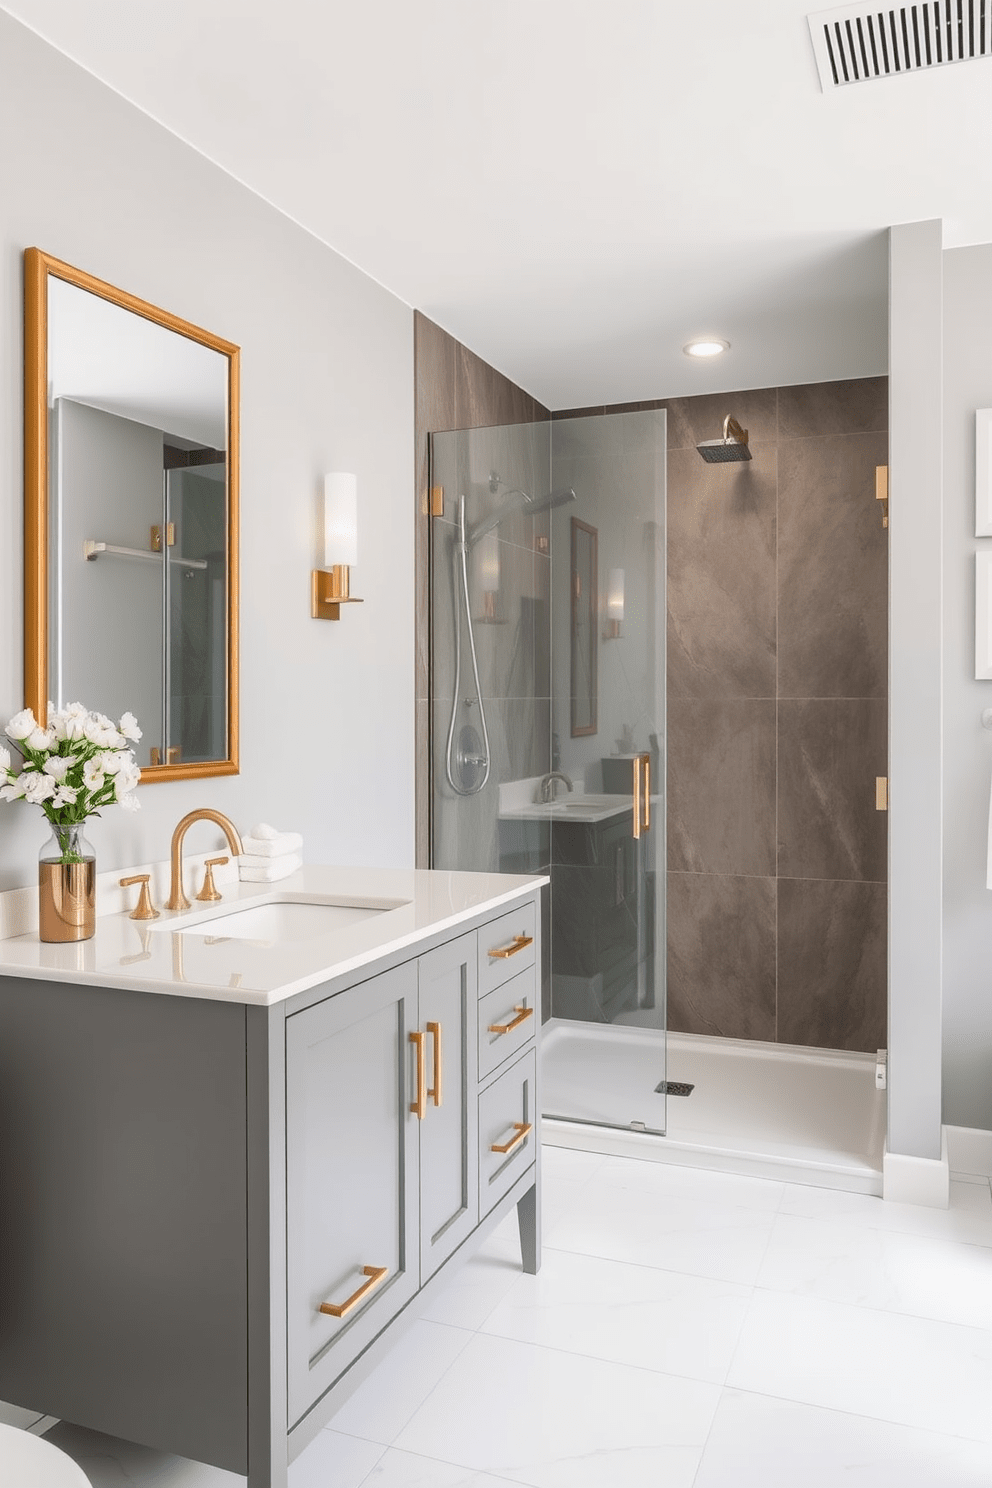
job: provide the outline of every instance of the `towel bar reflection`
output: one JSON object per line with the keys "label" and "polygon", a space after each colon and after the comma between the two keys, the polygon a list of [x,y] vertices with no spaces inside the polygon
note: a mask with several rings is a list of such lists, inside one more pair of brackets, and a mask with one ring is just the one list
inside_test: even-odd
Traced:
{"label": "towel bar reflection", "polygon": [[[108,544],[104,542],[87,539],[84,543],[84,556],[87,561],[94,561],[101,555],[144,561],[152,561],[161,566],[164,553]],[[206,570],[208,566],[207,560],[187,559],[176,557],[169,553],[168,562],[192,570]]]}

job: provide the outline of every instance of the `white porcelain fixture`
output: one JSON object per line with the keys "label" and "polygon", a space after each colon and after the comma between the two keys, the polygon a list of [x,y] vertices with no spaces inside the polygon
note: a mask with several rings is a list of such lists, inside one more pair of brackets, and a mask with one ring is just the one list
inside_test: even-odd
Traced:
{"label": "white porcelain fixture", "polygon": [[90,1488],[90,1481],[73,1459],[50,1443],[19,1428],[0,1424],[0,1481],[12,1488]]}

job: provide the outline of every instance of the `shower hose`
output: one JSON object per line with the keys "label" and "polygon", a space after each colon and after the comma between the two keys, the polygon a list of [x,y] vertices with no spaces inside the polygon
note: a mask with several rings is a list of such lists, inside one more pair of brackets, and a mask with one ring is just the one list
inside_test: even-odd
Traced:
{"label": "shower hose", "polygon": [[[465,498],[461,494],[458,506],[458,535],[453,547],[453,609],[455,638],[455,663],[451,711],[446,744],[445,771],[448,784],[458,796],[468,796],[478,793],[485,787],[491,772],[491,751],[479,674],[468,584],[468,544],[466,535]],[[468,755],[459,750],[457,762],[455,758],[455,727],[461,687],[461,612],[463,606],[480,718],[483,746],[483,755]],[[456,763],[459,767],[472,766],[483,769],[482,780],[467,786],[456,779]]]}

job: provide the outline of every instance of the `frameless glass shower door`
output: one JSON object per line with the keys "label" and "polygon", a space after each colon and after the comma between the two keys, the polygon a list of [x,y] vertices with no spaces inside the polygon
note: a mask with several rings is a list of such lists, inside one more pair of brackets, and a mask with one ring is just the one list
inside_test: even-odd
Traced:
{"label": "frameless glass shower door", "polygon": [[[431,478],[437,504],[432,522],[432,862],[435,867],[548,873],[544,933],[545,1113],[563,1119],[663,1132],[665,1128],[665,488],[666,428],[662,410],[434,435]],[[646,1109],[632,1110],[630,1089],[610,1078],[610,1046],[596,1030],[609,1023],[643,1042],[659,1086]]]}

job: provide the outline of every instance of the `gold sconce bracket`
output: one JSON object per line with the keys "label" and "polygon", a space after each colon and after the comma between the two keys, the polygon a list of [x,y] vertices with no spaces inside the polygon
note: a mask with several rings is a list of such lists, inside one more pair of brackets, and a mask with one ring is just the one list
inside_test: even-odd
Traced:
{"label": "gold sconce bracket", "polygon": [[350,571],[348,565],[335,565],[330,571],[317,569],[311,571],[311,614],[313,618],[329,620],[340,620],[340,604],[360,603],[364,600],[350,596]]}
{"label": "gold sconce bracket", "polygon": [[876,466],[875,471],[875,488],[876,500],[882,502],[882,522],[883,528],[887,528],[889,524],[888,511],[889,507],[888,470],[888,466]]}

